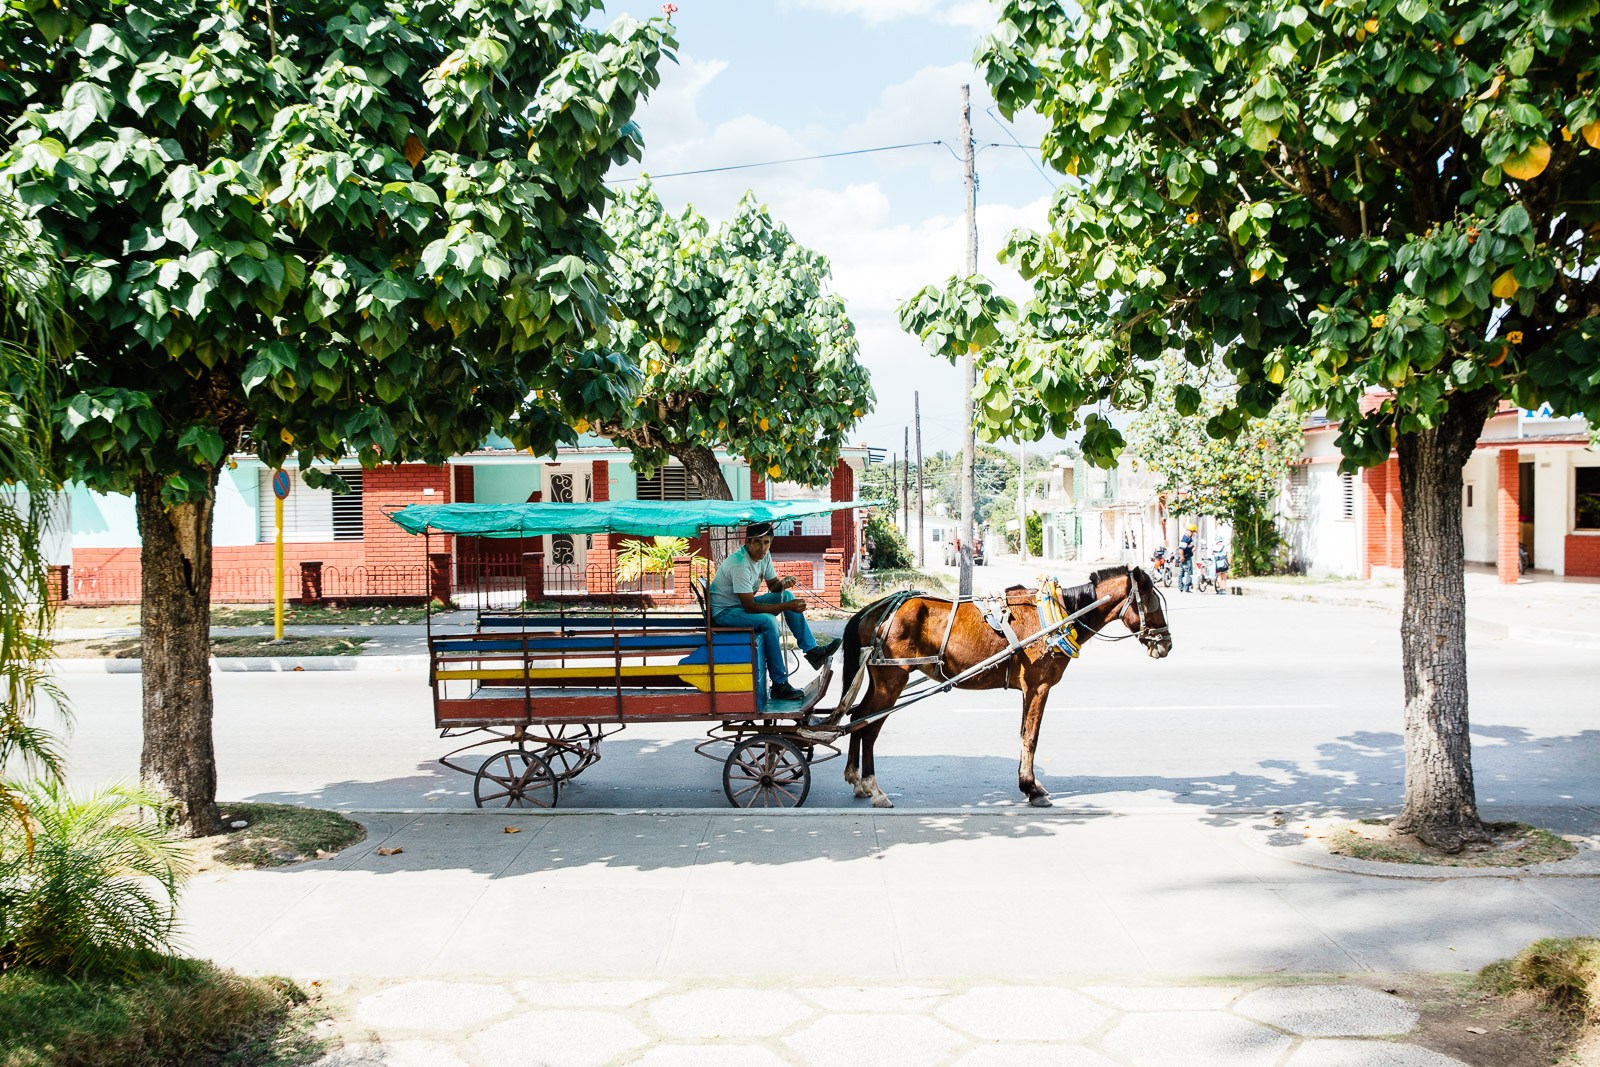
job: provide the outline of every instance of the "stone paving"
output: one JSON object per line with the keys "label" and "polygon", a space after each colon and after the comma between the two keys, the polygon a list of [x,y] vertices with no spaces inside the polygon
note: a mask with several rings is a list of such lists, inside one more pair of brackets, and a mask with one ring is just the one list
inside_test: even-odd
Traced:
{"label": "stone paving", "polygon": [[[1351,984],[1142,986],[923,982],[902,985],[674,979],[652,980],[358,982],[328,993],[343,1010],[340,1022],[324,1024],[344,1045],[322,1057],[314,1067],[493,1067],[548,1064],[575,1067],[621,1064],[763,1067],[767,1065],[1016,1067],[1461,1067],[1460,1061],[1405,1041],[1419,1014],[1401,998]],[[538,968],[538,937],[534,934],[505,946],[528,970]],[[767,952],[783,941],[751,931],[752,952]]]}

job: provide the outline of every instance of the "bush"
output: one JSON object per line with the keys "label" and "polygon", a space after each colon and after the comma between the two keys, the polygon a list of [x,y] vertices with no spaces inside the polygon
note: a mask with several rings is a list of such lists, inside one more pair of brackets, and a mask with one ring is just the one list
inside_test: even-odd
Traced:
{"label": "bush", "polygon": [[1043,530],[1044,516],[1039,513],[1031,513],[1026,518],[1026,540],[1029,554],[1035,558],[1043,557]]}
{"label": "bush", "polygon": [[[280,1032],[292,1009],[307,1002],[306,994],[286,978],[246,978],[199,960],[152,957],[128,980],[100,978],[74,979],[29,970],[14,970],[0,975],[0,1063],[7,1067],[185,1067],[217,1063],[229,1052],[229,1063],[281,1062]],[[288,1035],[307,1052],[314,1050],[305,1035]]]}
{"label": "bush", "polygon": [[29,968],[72,977],[113,977],[144,968],[146,959],[169,948],[174,928],[177,890],[189,867],[188,851],[162,818],[163,798],[139,788],[111,786],[85,798],[72,797],[59,784],[43,782],[21,788],[27,813],[0,812],[0,947],[0,968]]}
{"label": "bush", "polygon": [[674,536],[657,536],[650,540],[631,540],[626,542],[617,556],[616,576],[619,582],[635,581],[646,575],[672,573],[676,556],[691,555],[691,547],[688,539]]}
{"label": "bush", "polygon": [[866,520],[865,529],[868,563],[873,570],[907,569],[914,566],[914,560],[904,536],[887,516],[873,515]]}
{"label": "bush", "polygon": [[1238,578],[1273,574],[1282,569],[1287,546],[1278,529],[1275,517],[1259,499],[1245,496],[1236,503],[1230,515],[1232,530],[1232,574]]}

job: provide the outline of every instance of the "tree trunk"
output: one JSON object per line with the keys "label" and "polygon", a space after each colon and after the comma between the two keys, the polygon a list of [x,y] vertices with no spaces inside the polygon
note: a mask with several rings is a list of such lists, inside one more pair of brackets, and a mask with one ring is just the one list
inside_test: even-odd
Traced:
{"label": "tree trunk", "polygon": [[144,784],[172,797],[176,823],[187,836],[204,836],[217,831],[216,774],[212,729],[213,703],[210,663],[210,601],[215,473],[210,494],[202,500],[176,505],[162,503],[161,477],[141,476],[134,487],[141,540],[143,737],[140,773]]}
{"label": "tree trunk", "polygon": [[731,500],[733,497],[713,449],[702,445],[680,445],[669,447],[669,454],[678,459],[684,467],[691,482],[702,499],[715,500]]}
{"label": "tree trunk", "polygon": [[1463,532],[1462,524],[1463,470],[1494,404],[1493,395],[1457,396],[1434,428],[1398,437],[1405,589],[1401,623],[1405,693],[1405,800],[1394,827],[1444,851],[1457,852],[1468,842],[1488,839],[1476,805],[1469,734]]}

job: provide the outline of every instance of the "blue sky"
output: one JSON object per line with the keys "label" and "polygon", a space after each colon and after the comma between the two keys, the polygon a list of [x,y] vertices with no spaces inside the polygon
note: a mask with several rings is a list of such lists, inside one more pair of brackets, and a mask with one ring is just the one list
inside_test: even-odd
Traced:
{"label": "blue sky", "polygon": [[[646,143],[643,171],[654,174],[939,139],[958,145],[959,86],[972,84],[974,140],[1008,146],[979,150],[979,268],[1015,298],[1026,294],[1020,279],[994,259],[1005,234],[1016,227],[1042,228],[1058,174],[1038,169],[1035,156],[1010,144],[1035,145],[1044,125],[1033,115],[1002,123],[970,58],[992,19],[983,0],[677,0],[679,64],[670,65],[639,119]],[[894,322],[893,307],[923,285],[964,270],[961,164],[946,148],[936,146],[711,175],[655,178],[657,190],[673,207],[689,202],[712,219],[724,218],[749,188],[804,242],[831,258],[835,289],[848,304],[879,401],[851,438],[898,453],[912,414],[912,391],[921,390],[924,452],[960,449],[960,392],[957,370],[926,355]],[[656,3],[608,3],[605,17],[659,14]]]}

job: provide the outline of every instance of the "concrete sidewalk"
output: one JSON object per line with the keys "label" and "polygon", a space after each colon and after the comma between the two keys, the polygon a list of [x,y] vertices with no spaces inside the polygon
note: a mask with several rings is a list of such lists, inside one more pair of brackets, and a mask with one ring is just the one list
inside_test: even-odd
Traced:
{"label": "concrete sidewalk", "polygon": [[[862,1063],[1047,1062],[1091,1064],[1444,1064],[1452,1061],[1339,1046],[1336,1040],[1404,1033],[1406,1028],[1352,1029],[1361,1011],[1341,1007],[1333,1029],[1269,1025],[1246,1005],[1249,982],[1155,992],[1133,988],[1246,975],[1348,975],[1471,971],[1545,936],[1600,935],[1600,866],[1591,853],[1549,872],[1457,877],[1438,867],[1404,879],[1329,868],[1280,817],[1234,812],[1111,812],[1065,809],[1005,813],[785,812],[359,814],[369,838],[334,857],[289,868],[198,875],[183,900],[187,950],[249,973],[282,973],[351,988],[358,1022],[400,1051],[351,1049],[329,1064],[552,1062],[708,1062],[697,1041],[761,1047],[713,1062],[835,1063],[850,1038]],[[1563,827],[1600,844],[1600,810],[1568,808],[1485,813]],[[1060,1042],[1022,1060],[985,1049],[994,1042]],[[559,1054],[536,1035],[563,1032]],[[503,1056],[521,1041],[525,1058]]]}
{"label": "concrete sidewalk", "polygon": [[[1555,579],[1545,576],[1526,576],[1514,584],[1501,584],[1492,572],[1470,570],[1464,575],[1469,629],[1482,636],[1600,648],[1600,579]],[[1378,609],[1399,614],[1404,596],[1403,578],[1397,574],[1364,581],[1293,578],[1239,578],[1228,583],[1236,592],[1248,595]]]}

